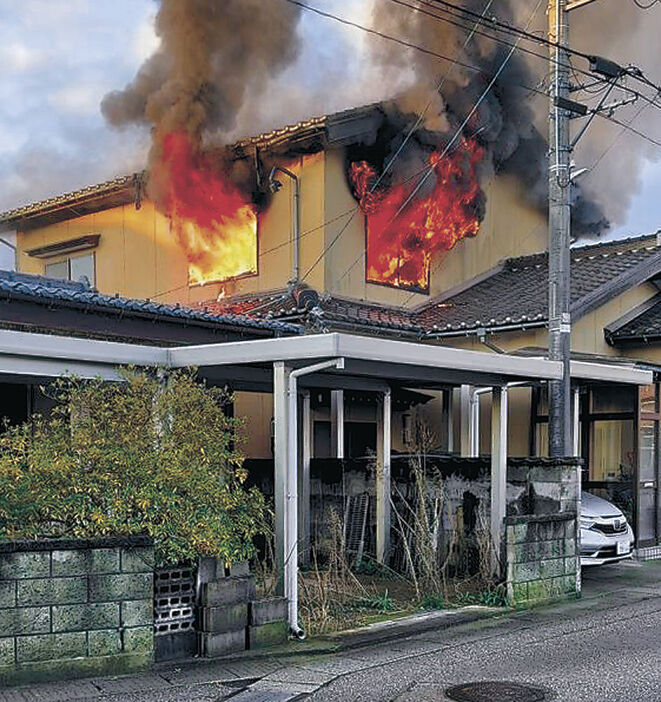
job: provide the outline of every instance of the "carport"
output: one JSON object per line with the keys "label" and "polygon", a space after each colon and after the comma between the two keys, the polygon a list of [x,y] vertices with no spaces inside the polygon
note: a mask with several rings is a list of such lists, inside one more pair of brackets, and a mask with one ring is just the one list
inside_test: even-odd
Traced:
{"label": "carport", "polygon": [[[117,366],[132,365],[163,368],[198,367],[200,375],[213,384],[231,383],[235,389],[273,393],[274,423],[276,546],[280,593],[289,599],[289,620],[293,631],[298,633],[298,545],[309,507],[310,422],[303,422],[299,433],[299,411],[304,418],[309,410],[310,388],[358,389],[379,394],[379,406],[376,497],[377,511],[377,559],[386,563],[389,549],[390,521],[391,402],[393,385],[424,389],[446,390],[461,386],[493,387],[491,414],[491,530],[495,553],[499,553],[506,505],[507,445],[507,384],[559,379],[563,371],[560,364],[541,357],[520,357],[338,333],[165,348],[1,330],[0,335],[0,377],[38,379],[66,374],[117,380]],[[600,363],[573,362],[572,373],[583,379],[610,379],[621,383],[642,384],[651,383],[651,372]]]}

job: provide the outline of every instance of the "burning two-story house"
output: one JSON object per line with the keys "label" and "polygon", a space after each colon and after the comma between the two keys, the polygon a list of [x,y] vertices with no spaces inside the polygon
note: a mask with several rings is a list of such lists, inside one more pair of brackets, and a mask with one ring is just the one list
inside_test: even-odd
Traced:
{"label": "burning two-story house", "polygon": [[[526,190],[526,179],[505,169],[489,168],[480,135],[441,147],[419,140],[417,156],[393,177],[387,164],[398,147],[398,129],[387,107],[375,105],[309,120],[236,143],[222,154],[233,176],[216,168],[213,153],[195,154],[183,137],[166,139],[163,160],[171,176],[163,188],[145,173],[138,173],[3,213],[0,218],[3,230],[16,232],[18,272],[87,284],[102,296],[146,300],[221,321],[241,317],[269,329],[268,336],[317,335],[333,332],[367,337],[375,360],[386,340],[408,341],[440,350],[448,346],[525,366],[527,360],[544,357],[547,340],[547,226],[544,212]],[[655,234],[628,240],[579,246],[572,250],[572,351],[576,369],[574,381],[575,452],[584,458],[583,485],[615,499],[634,520],[639,549],[661,544],[661,484],[658,479],[661,413],[656,375],[660,367],[661,305],[657,284],[661,270],[661,251]],[[383,387],[391,390],[390,443],[393,453],[407,454],[415,444],[415,427],[422,422],[433,431],[436,454],[478,456],[492,451],[492,404],[488,372],[472,381],[448,375],[446,382],[396,374],[345,387],[329,382],[304,388],[300,413],[305,460],[318,459],[317,470],[331,469],[321,459],[354,459],[378,450],[383,436]],[[216,372],[212,380],[235,388],[234,414],[245,417],[250,431],[247,452],[255,467],[274,465],[274,394],[255,367],[237,374]],[[524,372],[508,390],[506,443],[509,456],[543,456],[547,450],[545,379]],[[193,332],[188,343],[202,343]],[[355,489],[370,492],[366,481]]]}

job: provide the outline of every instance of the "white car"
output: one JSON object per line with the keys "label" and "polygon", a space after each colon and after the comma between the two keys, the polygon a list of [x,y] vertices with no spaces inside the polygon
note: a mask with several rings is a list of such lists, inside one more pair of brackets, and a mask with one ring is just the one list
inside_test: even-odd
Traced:
{"label": "white car", "polygon": [[616,562],[632,557],[633,553],[634,537],[633,532],[624,515],[616,506],[604,499],[586,492],[582,492],[580,510],[580,554],[582,566],[599,565]]}

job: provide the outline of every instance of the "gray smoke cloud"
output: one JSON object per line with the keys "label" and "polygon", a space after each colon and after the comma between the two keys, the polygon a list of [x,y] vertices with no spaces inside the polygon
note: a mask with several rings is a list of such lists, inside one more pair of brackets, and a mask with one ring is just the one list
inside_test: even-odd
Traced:
{"label": "gray smoke cloud", "polygon": [[257,93],[298,57],[301,43],[296,31],[301,10],[291,4],[256,0],[161,0],[155,23],[155,30],[161,41],[160,49],[142,65],[133,81],[122,90],[109,93],[102,101],[102,113],[111,125],[118,127],[142,122],[152,127],[152,144],[150,164],[159,158],[163,138],[171,131],[186,132],[198,149],[204,148],[204,139],[212,132],[221,136],[232,131],[247,95]]}
{"label": "gray smoke cloud", "polygon": [[[419,82],[430,89],[445,75],[442,93],[427,114],[426,125],[449,135],[460,125],[506,57],[510,48],[478,34],[466,41],[476,19],[460,20],[463,28],[392,3],[385,14],[378,0],[374,4],[373,22],[376,28],[396,36],[415,37],[415,43],[469,65],[479,67],[480,71],[439,61],[435,58],[415,51],[403,51],[401,46],[375,44],[375,60],[380,61],[387,72],[412,66]],[[516,51],[498,80],[463,132],[469,134],[479,132],[479,139],[488,146],[489,167],[498,172],[514,174],[525,187],[524,194],[536,207],[545,208],[547,203],[547,127],[548,99],[520,86],[548,89],[548,67],[544,59]],[[640,173],[645,160],[659,158],[659,150],[637,136],[621,132],[621,128],[597,117],[573,154],[578,168],[597,166],[574,187],[573,236],[578,237],[601,235],[609,226],[624,223],[633,195],[640,189]],[[661,47],[656,36],[661,8],[643,12],[631,2],[602,2],[571,13],[571,46],[589,54],[603,55],[624,65],[657,66],[661,57]],[[489,11],[519,27],[527,26],[534,3],[505,0],[493,5]],[[655,108],[649,107],[634,124],[639,130],[654,133]],[[543,36],[548,28],[544,2],[529,30]],[[464,0],[459,4],[479,15],[484,11],[486,0]],[[617,111],[616,119],[627,122],[640,108],[640,104]],[[601,96],[577,93],[573,97],[594,107]],[[421,6],[456,23],[443,9],[428,2]],[[547,47],[524,42],[522,46],[546,57]],[[589,67],[584,59],[576,57],[572,60],[576,67],[585,70]],[[573,82],[590,82],[589,76],[574,73]],[[628,94],[616,91],[609,102],[621,99]],[[423,109],[427,99],[423,93],[415,109]],[[626,150],[626,159],[616,156]],[[610,148],[616,138],[617,148]]]}
{"label": "gray smoke cloud", "polygon": [[[510,47],[478,34],[469,39],[470,32],[476,23],[476,19],[452,17],[427,3],[424,7],[449,20],[441,21],[406,7],[394,5],[388,13],[380,12],[376,3],[373,20],[376,27],[391,35],[416,37],[416,43],[439,54],[453,57],[458,63],[441,62],[435,57],[414,51],[403,53],[400,47],[378,45],[375,58],[389,70],[411,64],[421,85],[432,86],[442,83],[440,94],[425,114],[425,127],[431,131],[439,130],[441,143],[451,138],[481,99],[479,106],[463,130],[466,136],[475,135],[486,148],[486,160],[482,171],[513,174],[525,186],[521,192],[533,204],[541,209],[547,205],[547,178],[548,150],[546,137],[532,107],[536,93],[525,87],[536,88],[540,81],[538,68],[543,65],[539,60],[536,67],[519,52],[515,52],[491,90],[482,98],[485,89],[507,58]],[[574,233],[578,236],[601,232],[608,224],[599,202],[591,198],[587,199],[577,188],[573,219]],[[501,20],[525,26],[530,18],[530,6],[522,13],[521,2],[501,2],[493,9]],[[429,90],[397,102],[405,112],[412,106],[418,112],[427,106]],[[463,0],[462,6],[480,15],[486,6],[484,0]],[[539,53],[545,53],[545,48],[533,47]],[[544,11],[538,13],[544,19]]]}

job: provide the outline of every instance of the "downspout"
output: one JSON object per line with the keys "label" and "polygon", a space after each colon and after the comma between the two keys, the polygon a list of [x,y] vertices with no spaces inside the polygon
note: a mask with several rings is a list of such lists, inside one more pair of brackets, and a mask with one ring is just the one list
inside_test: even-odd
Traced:
{"label": "downspout", "polygon": [[284,580],[285,594],[288,600],[288,622],[291,633],[300,640],[305,639],[305,632],[299,624],[298,617],[298,449],[297,443],[298,429],[297,384],[299,377],[330,368],[344,369],[344,358],[338,358],[297,369],[290,372],[288,390],[288,463],[286,481],[286,516],[284,534],[285,549]]}
{"label": "downspout", "polygon": [[274,166],[271,171],[269,177],[269,186],[272,192],[277,192],[282,186],[275,178],[275,174],[279,172],[289,177],[293,182],[293,206],[292,249],[292,282],[297,283],[300,277],[299,248],[300,229],[299,214],[299,202],[300,198],[299,183],[298,177],[290,170],[285,167],[279,166]]}
{"label": "downspout", "polygon": [[[479,399],[481,395],[491,393],[493,388],[489,386],[476,389],[473,390],[470,397],[470,449],[470,457],[479,457],[480,437],[480,408]],[[516,381],[505,384],[506,389],[531,385],[531,381]]]}

